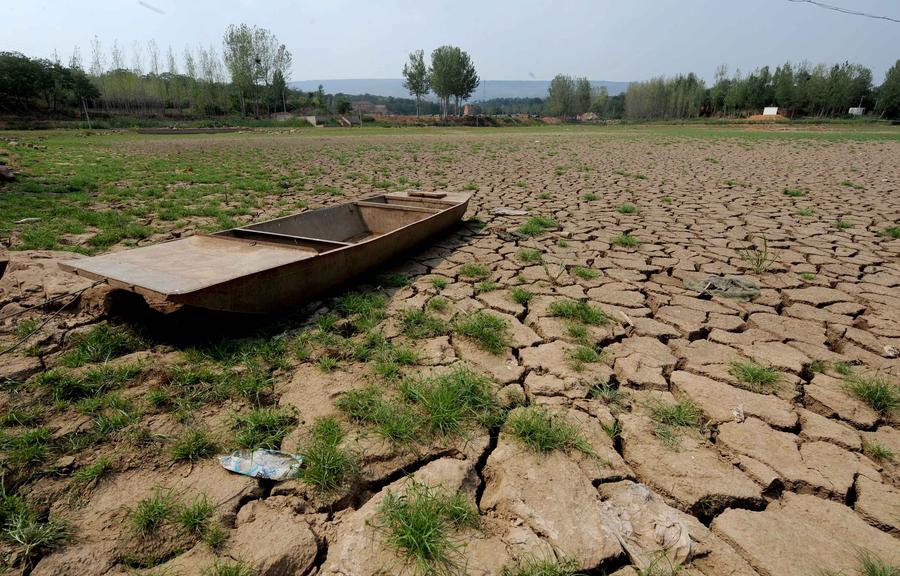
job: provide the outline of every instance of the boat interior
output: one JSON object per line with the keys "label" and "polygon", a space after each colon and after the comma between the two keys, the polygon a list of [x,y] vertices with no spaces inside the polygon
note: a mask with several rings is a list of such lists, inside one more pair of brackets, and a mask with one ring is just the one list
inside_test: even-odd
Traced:
{"label": "boat interior", "polygon": [[414,192],[381,195],[350,203],[284,217],[260,223],[218,232],[214,236],[246,240],[270,244],[287,245],[314,252],[320,253],[348,246],[380,236],[429,217],[458,204],[460,200],[457,195],[446,193]]}

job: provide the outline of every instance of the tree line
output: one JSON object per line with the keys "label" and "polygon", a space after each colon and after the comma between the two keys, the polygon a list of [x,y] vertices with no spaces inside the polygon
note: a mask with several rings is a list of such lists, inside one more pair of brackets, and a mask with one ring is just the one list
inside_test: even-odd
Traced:
{"label": "tree line", "polygon": [[847,116],[851,107],[861,107],[882,117],[895,118],[900,116],[900,59],[886,73],[881,85],[874,86],[872,70],[862,65],[846,62],[832,65],[803,63],[796,65],[789,62],[777,67],[773,73],[767,65],[745,76],[738,69],[730,78],[724,65],[717,69],[713,85],[709,88],[693,74],[671,78],[658,78],[630,84],[625,96],[625,117],[637,119],[743,116],[761,113],[764,107],[778,107],[781,114],[791,117],[832,117]]}
{"label": "tree line", "polygon": [[426,67],[423,50],[416,50],[409,55],[409,60],[404,66],[402,72],[404,80],[403,86],[414,96],[416,103],[416,116],[420,115],[422,97],[433,91],[440,103],[442,118],[451,113],[451,98],[454,105],[452,110],[456,115],[460,115],[460,102],[469,99],[479,85],[480,81],[470,56],[458,47],[446,45],[437,48],[430,54],[431,65]]}
{"label": "tree line", "polygon": [[327,104],[323,91],[305,93],[288,89],[292,59],[291,52],[267,29],[242,24],[228,27],[224,34],[221,47],[212,46],[187,47],[178,55],[170,46],[163,54],[153,39],[146,45],[135,43],[128,52],[115,40],[107,51],[97,37],[93,38],[88,62],[84,64],[80,50],[76,47],[67,65],[62,64],[58,57],[51,60],[37,59],[10,52],[0,53],[0,110],[7,112],[52,112],[84,108],[113,114],[150,115],[187,112],[194,115],[209,116],[237,113],[258,115],[293,109],[324,111]]}

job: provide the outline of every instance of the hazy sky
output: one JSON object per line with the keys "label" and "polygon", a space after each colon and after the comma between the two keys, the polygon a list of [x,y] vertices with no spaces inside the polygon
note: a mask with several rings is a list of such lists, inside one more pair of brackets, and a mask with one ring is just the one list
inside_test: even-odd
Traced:
{"label": "hazy sky", "polygon": [[[269,28],[294,54],[292,79],[397,78],[409,51],[419,48],[429,51],[442,44],[455,44],[470,52],[482,79],[548,79],[560,72],[597,79],[625,81],[692,71],[709,80],[720,62],[747,71],[766,64],[773,66],[788,60],[834,63],[845,59],[872,67],[877,85],[900,54],[900,24],[837,13],[808,4],[777,0],[489,0],[473,1],[387,0],[296,0],[142,0],[5,0],[3,10],[3,28],[0,50],[17,50],[29,55],[50,57],[55,49],[62,60],[68,61],[74,46],[79,46],[86,67],[89,61],[91,40],[96,34],[107,52],[116,39],[130,63],[134,42],[145,44],[154,38],[163,53],[170,44],[179,55],[186,44],[221,45],[222,33],[228,24],[245,22]],[[900,19],[900,0],[827,0],[831,4]]]}

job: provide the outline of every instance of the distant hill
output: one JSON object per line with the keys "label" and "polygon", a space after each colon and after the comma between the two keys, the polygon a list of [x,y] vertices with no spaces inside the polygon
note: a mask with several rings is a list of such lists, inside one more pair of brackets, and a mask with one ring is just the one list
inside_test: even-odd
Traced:
{"label": "distant hill", "polygon": [[[367,94],[399,98],[409,98],[409,93],[402,85],[402,79],[342,79],[324,80],[306,80],[290,82],[289,86],[294,89],[310,92],[316,91],[321,84],[326,93]],[[550,80],[483,80],[472,100],[477,101],[496,98],[546,98]],[[593,87],[606,86],[610,96],[619,94],[627,90],[628,82],[592,81]]]}

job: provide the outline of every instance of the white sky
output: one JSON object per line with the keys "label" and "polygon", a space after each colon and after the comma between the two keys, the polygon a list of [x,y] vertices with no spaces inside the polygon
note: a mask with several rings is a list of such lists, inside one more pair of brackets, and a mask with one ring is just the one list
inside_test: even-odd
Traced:
{"label": "white sky", "polygon": [[[833,63],[848,60],[870,66],[879,85],[886,71],[900,56],[900,24],[826,11],[810,4],[776,0],[490,0],[474,1],[396,0],[266,0],[143,0],[162,14],[131,0],[4,0],[0,50],[16,50],[32,56],[50,57],[55,49],[62,60],[68,61],[74,46],[79,46],[86,67],[89,60],[91,39],[97,35],[107,52],[116,39],[130,63],[133,45],[155,39],[163,54],[170,44],[179,56],[185,45],[220,45],[226,25],[243,22],[268,28],[293,52],[294,60],[292,79],[397,78],[409,51],[422,47],[427,53],[441,44],[455,44],[470,52],[482,79],[548,79],[560,72],[602,80],[628,81],[692,71],[709,80],[720,62],[746,72],[765,64],[773,67],[787,60]],[[900,0],[826,0],[843,7],[900,18]]]}

